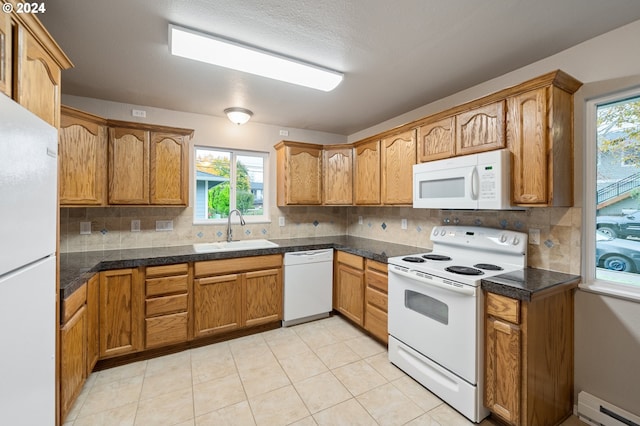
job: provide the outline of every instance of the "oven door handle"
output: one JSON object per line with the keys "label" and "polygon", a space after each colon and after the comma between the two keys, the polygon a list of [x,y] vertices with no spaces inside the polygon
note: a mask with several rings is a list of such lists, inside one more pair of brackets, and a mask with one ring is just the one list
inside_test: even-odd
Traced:
{"label": "oven door handle", "polygon": [[388,272],[402,276],[419,282],[427,285],[441,288],[449,291],[454,292],[465,295],[472,296],[476,295],[476,291],[475,287],[467,286],[459,287],[442,283],[436,281],[428,280],[410,273],[395,269],[396,268],[389,268]]}

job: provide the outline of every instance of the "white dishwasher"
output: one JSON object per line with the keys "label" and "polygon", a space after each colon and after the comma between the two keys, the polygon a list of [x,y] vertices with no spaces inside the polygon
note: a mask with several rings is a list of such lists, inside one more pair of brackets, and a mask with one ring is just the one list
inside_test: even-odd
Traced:
{"label": "white dishwasher", "polygon": [[284,315],[283,326],[288,326],[328,316],[332,309],[333,269],[333,249],[324,249],[285,253],[284,258]]}

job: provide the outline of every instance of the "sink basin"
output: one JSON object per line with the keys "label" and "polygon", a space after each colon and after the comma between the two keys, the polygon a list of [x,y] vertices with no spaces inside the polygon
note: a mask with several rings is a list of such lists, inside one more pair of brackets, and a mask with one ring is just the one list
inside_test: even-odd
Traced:
{"label": "sink basin", "polygon": [[277,244],[265,239],[255,239],[251,240],[243,240],[227,242],[226,241],[209,243],[205,243],[193,244],[193,248],[198,253],[211,252],[258,249],[263,248],[278,247],[278,244]]}

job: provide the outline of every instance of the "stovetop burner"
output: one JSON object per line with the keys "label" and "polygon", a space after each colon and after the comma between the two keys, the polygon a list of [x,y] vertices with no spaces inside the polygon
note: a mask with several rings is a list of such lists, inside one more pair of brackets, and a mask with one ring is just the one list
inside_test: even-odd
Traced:
{"label": "stovetop burner", "polygon": [[453,265],[455,266],[450,266],[445,268],[446,271],[458,274],[465,275],[482,275],[485,273],[479,269],[477,269],[472,267]]}
{"label": "stovetop burner", "polygon": [[447,261],[452,260],[451,257],[443,255],[435,254],[426,254],[422,256],[422,257],[429,260],[442,261]]}
{"label": "stovetop burner", "polygon": [[425,260],[419,257],[411,256],[407,256],[409,257],[405,257],[401,260],[408,262],[417,263],[421,263],[425,262]]}
{"label": "stovetop burner", "polygon": [[474,268],[491,271],[499,271],[503,270],[503,268],[497,265],[484,263],[474,264]]}

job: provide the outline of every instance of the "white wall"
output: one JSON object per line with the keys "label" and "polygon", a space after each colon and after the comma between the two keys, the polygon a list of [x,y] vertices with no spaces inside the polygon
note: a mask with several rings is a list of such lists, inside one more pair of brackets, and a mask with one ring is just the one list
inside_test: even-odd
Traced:
{"label": "white wall", "polygon": [[[466,90],[424,106],[349,136],[350,143],[391,128],[483,96],[557,69],[561,69],[586,84],[574,95],[575,107],[574,115],[575,143],[574,157],[576,206],[582,206],[583,149],[585,132],[584,107],[586,99],[600,96],[640,84],[640,56],[637,52],[640,38],[640,20],[580,44],[557,54]],[[640,359],[640,303],[589,293],[579,290],[576,298],[575,335],[575,395],[584,390],[640,416],[640,369],[637,364]]]}

